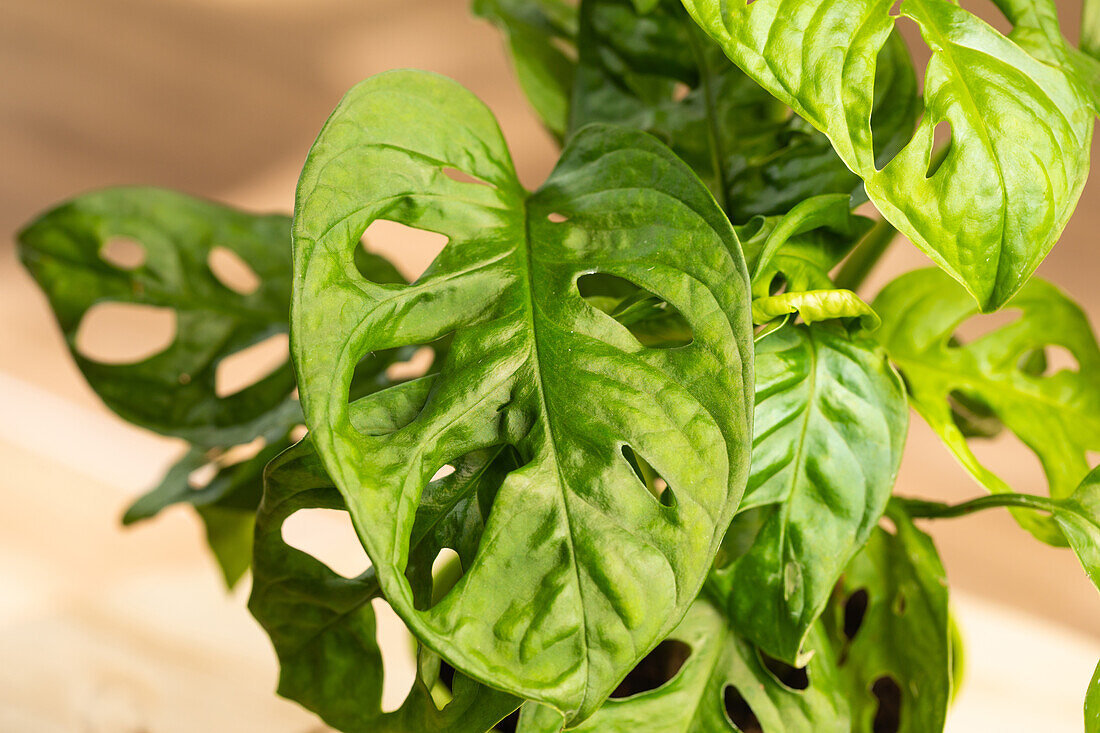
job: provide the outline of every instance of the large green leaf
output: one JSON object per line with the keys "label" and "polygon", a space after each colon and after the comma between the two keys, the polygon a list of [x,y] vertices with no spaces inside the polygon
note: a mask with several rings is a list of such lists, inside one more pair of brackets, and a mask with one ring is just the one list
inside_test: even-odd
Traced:
{"label": "large green leaf", "polygon": [[546,127],[560,139],[565,136],[568,123],[570,99],[576,65],[574,43],[577,22],[575,4],[564,0],[473,0],[472,12],[496,25],[506,36],[512,61],[522,89]]}
{"label": "large green leaf", "polygon": [[854,731],[892,730],[901,733],[942,732],[952,689],[952,632],[948,609],[948,590],[943,567],[930,537],[917,529],[903,512],[889,510],[896,532],[876,528],[865,546],[846,567],[824,620],[835,647],[841,676],[846,683]]}
{"label": "large green leaf", "polygon": [[[865,181],[867,194],[886,218],[972,293],[984,311],[1002,306],[1024,283],[1056,241],[1072,213],[1086,178],[1094,112],[1088,90],[1067,59],[1070,49],[1058,30],[1053,0],[999,0],[998,5],[1015,27],[1008,39],[950,0],[903,0],[899,15],[916,22],[932,52],[924,83],[925,114],[911,141],[889,162],[878,159],[871,125],[878,54],[891,36],[897,18],[890,13],[895,0],[758,0],[750,3],[715,0],[683,0],[693,17],[744,71],[828,137],[844,162]],[[951,147],[941,165],[929,176],[935,127],[943,122],[951,126]]]}
{"label": "large green leaf", "polygon": [[[1051,284],[1034,278],[1009,304],[1010,311],[1020,310],[1020,318],[967,344],[954,336],[959,326],[978,312],[965,290],[935,269],[908,272],[888,285],[873,302],[884,323],[875,334],[906,378],[912,404],[977,481],[994,493],[1011,493],[1011,486],[976,458],[952,411],[957,393],[984,406],[1038,456],[1049,484],[1050,497],[1060,499],[1070,495],[1089,471],[1088,452],[1100,450],[1100,365],[1100,350],[1083,310]],[[1063,369],[1047,376],[1033,372],[1028,363],[1034,353],[1053,347],[1065,348],[1077,362],[1077,369]],[[1014,512],[1022,525],[1047,543],[1064,544],[1063,535],[1052,518],[1024,511]]]}
{"label": "large green leaf", "polygon": [[[809,685],[804,689],[791,688],[766,666],[764,656],[731,628],[722,608],[703,593],[668,639],[688,646],[691,652],[673,678],[653,689],[622,698],[609,700],[589,719],[573,730],[583,733],[627,733],[635,730],[650,733],[706,733],[734,730],[727,710],[748,709],[761,728],[769,733],[848,733],[852,730],[835,660],[819,627],[811,637],[822,652],[814,656],[804,673]],[[558,733],[563,723],[560,714],[544,706],[524,706],[516,733]]]}
{"label": "large green leaf", "polygon": [[[665,142],[700,175],[735,222],[743,222],[757,215],[783,214],[808,196],[830,193],[853,194],[863,184],[836,155],[827,138],[796,116],[726,59],[720,47],[698,29],[677,0],[664,0],[642,15],[629,0],[584,0],[580,6],[577,70],[572,99],[570,130],[576,130],[594,121],[621,124],[650,132]],[[912,133],[918,110],[915,77],[903,43],[895,35],[883,55],[874,108],[878,152],[895,152]]]}
{"label": "large green leaf", "polygon": [[[550,179],[535,195],[521,189],[496,121],[479,101],[451,80],[420,72],[393,72],[372,78],[353,89],[335,111],[309,154],[299,186],[294,230],[295,289],[292,307],[293,348],[306,418],[325,464],[343,495],[389,601],[418,637],[460,670],[507,691],[554,705],[577,723],[596,709],[621,677],[680,620],[700,585],[747,479],[752,403],[748,278],[733,229],[704,186],[666,147],[637,131],[596,126],[575,135]],[[495,495],[478,551],[453,590],[431,608],[417,608],[405,573],[415,515],[424,488],[438,469],[473,451],[512,445],[523,467],[510,473]],[[401,393],[413,406],[408,420],[381,425],[352,420],[347,392],[357,360],[371,351],[434,341],[453,332],[455,338],[438,377],[413,382]],[[668,349],[643,347],[623,325],[587,303],[576,288],[578,276],[605,272],[643,287],[675,306],[694,330],[690,345]],[[351,253],[367,226],[380,218],[444,234],[450,242],[421,278],[407,287],[368,282],[351,264]],[[633,473],[625,446],[660,474],[670,487],[659,502]],[[458,181],[447,175],[452,168],[481,182]],[[388,389],[367,400],[393,400]]]}
{"label": "large green leaf", "polygon": [[[328,723],[348,733],[401,733],[416,732],[483,733],[518,706],[519,700],[456,674],[451,687],[451,700],[444,706],[433,700],[432,688],[438,677],[438,659],[422,653],[417,677],[400,709],[384,713],[381,709],[384,668],[376,637],[375,616],[371,601],[381,595],[373,568],[352,580],[339,575],[310,555],[287,545],[281,536],[284,521],[299,510],[316,508],[344,510],[344,503],[308,439],[277,457],[267,469],[263,501],[257,517],[253,588],[248,607],[270,636],[280,662],[279,693],[317,713]],[[439,502],[422,514],[426,525],[452,522],[457,515],[470,514],[464,507],[483,487],[483,471],[458,471],[435,484],[434,491],[457,499],[450,505]],[[430,533],[421,532],[420,549],[434,546]]]}
{"label": "large green leaf", "polygon": [[762,506],[766,517],[751,548],[744,555],[714,572],[731,599],[731,617],[736,628],[773,656],[795,665],[803,662],[803,640],[823,609],[845,565],[866,541],[885,508],[896,477],[909,419],[902,386],[880,349],[868,340],[848,336],[842,329],[825,326],[793,326],[780,329],[756,343],[756,408],[752,469],[741,511]]}

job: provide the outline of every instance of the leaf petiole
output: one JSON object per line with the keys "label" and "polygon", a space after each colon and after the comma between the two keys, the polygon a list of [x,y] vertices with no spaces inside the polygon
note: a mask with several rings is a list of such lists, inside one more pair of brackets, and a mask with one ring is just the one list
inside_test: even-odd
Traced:
{"label": "leaf petiole", "polygon": [[953,504],[895,496],[891,501],[902,509],[911,517],[916,518],[935,519],[954,518],[968,515],[986,509],[1008,507],[1015,507],[1053,513],[1062,506],[1058,501],[1050,498],[1027,494],[1007,493],[983,496],[957,504]]}

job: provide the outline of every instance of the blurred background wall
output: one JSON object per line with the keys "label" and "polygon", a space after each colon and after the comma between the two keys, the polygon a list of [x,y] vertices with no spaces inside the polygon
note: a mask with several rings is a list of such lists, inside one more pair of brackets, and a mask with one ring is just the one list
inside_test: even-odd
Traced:
{"label": "blurred background wall", "polygon": [[[535,188],[553,166],[556,148],[525,105],[494,29],[468,16],[465,0],[0,0],[0,407],[0,503],[0,658],[21,662],[0,672],[0,730],[308,730],[311,718],[273,699],[273,668],[266,642],[244,612],[242,592],[226,598],[201,548],[200,530],[184,508],[125,533],[116,526],[122,508],[177,454],[179,446],[128,428],[102,407],[72,364],[42,296],[16,261],[12,234],[36,213],[77,192],[122,183],[155,184],[257,210],[290,211],[297,173],[313,137],[344,91],[357,81],[388,68],[417,67],[445,73],[475,91],[497,114],[525,185]],[[1072,647],[1100,643],[1100,600],[1070,553],[1037,544],[1002,511],[932,524],[954,588],[982,609],[1008,609]],[[1092,181],[1060,244],[1039,270],[1080,302],[1096,324],[1100,319],[1099,259],[1094,237],[1100,222],[1100,183]],[[981,493],[916,416],[898,491],[955,501]],[[1042,493],[1045,485],[1036,459],[1011,436],[995,440],[980,453],[1021,491]],[[377,244],[416,274],[434,254],[425,241],[396,239]],[[873,280],[875,288],[902,270],[929,264],[910,244],[898,243]],[[1059,2],[1068,36],[1075,40],[1080,1]],[[992,2],[981,0],[962,4],[991,18]],[[142,322],[132,322],[123,340],[143,339]],[[1066,694],[1079,704],[1088,673]],[[164,693],[164,676],[180,679],[173,694]],[[1029,649],[1027,634],[1012,643]]]}

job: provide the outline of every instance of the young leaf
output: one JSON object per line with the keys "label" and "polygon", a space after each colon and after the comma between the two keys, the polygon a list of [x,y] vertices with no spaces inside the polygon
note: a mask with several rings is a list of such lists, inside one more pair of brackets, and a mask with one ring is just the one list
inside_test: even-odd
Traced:
{"label": "young leaf", "polygon": [[[651,133],[669,145],[705,181],[734,222],[744,222],[756,215],[781,215],[809,196],[829,193],[854,194],[863,184],[834,153],[827,138],[797,117],[725,58],[721,48],[695,26],[678,0],[661,0],[646,14],[635,9],[629,0],[583,0],[580,6],[577,73],[572,98],[570,131],[596,121],[621,124]],[[912,132],[919,109],[914,72],[900,37],[893,37],[884,52],[873,106],[877,149],[896,151]]]}
{"label": "young leaf", "polygon": [[[906,273],[888,285],[872,304],[884,323],[875,334],[906,379],[912,404],[976,480],[993,493],[1011,493],[1011,486],[977,460],[954,417],[952,395],[958,392],[983,404],[1039,458],[1049,484],[1050,497],[1058,499],[1071,495],[1089,469],[1087,452],[1100,450],[1100,382],[1094,376],[1100,372],[1100,350],[1087,318],[1080,308],[1051,284],[1034,278],[1009,302],[1009,309],[1021,311],[1019,319],[966,344],[954,336],[957,328],[978,310],[962,288],[933,268]],[[1077,369],[1063,369],[1049,376],[1035,375],[1027,363],[1033,352],[1051,347],[1065,348],[1077,362]],[[1053,519],[1030,512],[1013,510],[1018,522],[1042,540],[1059,546],[1066,541]]]}
{"label": "young leaf", "polygon": [[902,384],[874,343],[847,336],[842,330],[818,326],[784,327],[756,343],[756,410],[752,470],[741,510],[764,506],[766,518],[753,544],[744,555],[714,572],[731,599],[730,615],[735,627],[770,655],[797,666],[804,662],[803,640],[824,608],[843,567],[867,539],[883,512],[895,481],[909,420]]}
{"label": "young leaf", "polygon": [[[1024,283],[1059,237],[1077,202],[1087,174],[1094,111],[1088,90],[1068,59],[1068,47],[1058,29],[1053,0],[998,3],[1015,28],[1009,39],[949,0],[904,0],[900,15],[917,23],[933,53],[924,82],[925,115],[911,141],[888,163],[878,162],[871,123],[878,54],[894,31],[893,0],[763,0],[729,3],[718,0],[683,0],[696,21],[745,72],[828,137],[844,162],[864,180],[869,198],[893,225],[968,289],[985,312],[1002,306]],[[930,172],[935,127],[949,124],[953,141],[941,166]]]}
{"label": "young leaf", "polygon": [[764,324],[780,316],[798,313],[806,324],[832,319],[859,318],[864,330],[873,330],[878,327],[880,320],[875,312],[856,294],[848,290],[838,290],[834,289],[784,293],[780,295],[764,297],[753,301],[752,308],[753,321],[757,324]]}
{"label": "young leaf", "polygon": [[[825,637],[818,626],[810,637],[821,652],[815,655],[806,668],[795,673],[805,675],[806,689],[792,688],[766,666],[765,658],[746,640],[733,631],[719,604],[714,603],[703,593],[668,640],[684,644],[691,650],[676,675],[656,688],[619,699],[610,699],[590,718],[570,732],[599,733],[606,731],[651,731],[655,733],[707,733],[730,730],[730,723],[744,725],[746,719],[755,720],[759,729],[773,733],[850,733],[851,729],[841,681]],[[528,704],[523,707],[517,733],[556,733],[562,729],[562,716],[550,708]]]}
{"label": "young leaf", "polygon": [[[327,723],[349,733],[406,733],[410,731],[458,733],[483,733],[517,707],[520,701],[456,674],[451,691],[453,698],[444,706],[436,706],[423,664],[403,705],[395,711],[382,713],[382,683],[385,672],[376,638],[375,616],[371,600],[381,595],[373,568],[352,580],[342,577],[311,556],[284,543],[281,526],[289,516],[302,509],[322,508],[344,510],[344,503],[308,439],[278,456],[267,469],[263,500],[256,521],[253,588],[248,607],[272,639],[280,664],[279,693],[318,714]],[[445,513],[432,513],[432,519],[445,518]]]}
{"label": "young leaf", "polygon": [[901,733],[942,732],[952,689],[951,624],[949,617],[947,584],[943,568],[931,538],[916,528],[903,512],[890,510],[889,515],[896,528],[896,534],[876,527],[867,544],[845,568],[828,611],[823,617],[837,654],[840,674],[846,683],[854,731],[892,730]]}
{"label": "young leaf", "polygon": [[565,136],[569,113],[569,104],[576,64],[575,57],[566,51],[573,45],[576,33],[576,9],[573,4],[562,0],[474,0],[472,6],[473,13],[493,23],[506,35],[512,60],[521,86],[530,103],[548,129],[560,139]]}
{"label": "young leaf", "polygon": [[[750,444],[752,367],[747,275],[733,229],[704,186],[665,146],[637,131],[593,125],[572,138],[548,183],[531,196],[520,187],[496,121],[479,101],[451,80],[421,72],[392,72],[354,87],[335,111],[312,149],[300,180],[294,229],[295,273],[292,325],[303,407],[318,450],[347,503],[387,598],[416,635],[458,669],[507,691],[556,706],[576,724],[594,711],[624,674],[675,625],[691,603],[744,488]],[[493,498],[481,543],[459,583],[431,609],[417,609],[405,572],[416,510],[432,475],[458,456],[501,445],[513,446],[523,467],[510,473]],[[354,366],[364,352],[432,341],[452,332],[454,341],[437,377],[412,382],[399,395],[411,405],[407,421],[352,420],[347,394]],[[690,345],[669,349],[644,348],[622,325],[583,300],[576,279],[593,271],[617,275],[677,307],[694,331]],[[420,279],[408,287],[371,283],[351,266],[351,253],[367,226],[379,217],[440,233],[450,242]],[[623,447],[640,456],[668,482],[668,495],[659,501],[636,476]],[[452,167],[480,182],[456,181],[446,174]],[[369,400],[395,400],[387,389]]]}

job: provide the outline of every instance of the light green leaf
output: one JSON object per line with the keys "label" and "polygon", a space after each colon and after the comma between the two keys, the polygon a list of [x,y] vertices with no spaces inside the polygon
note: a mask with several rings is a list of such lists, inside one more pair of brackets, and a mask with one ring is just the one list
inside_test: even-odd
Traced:
{"label": "light green leaf", "polygon": [[1085,727],[1085,733],[1100,733],[1100,664],[1099,662],[1087,689],[1084,707]]}
{"label": "light green leaf", "polygon": [[[1048,482],[1050,496],[1057,499],[1069,496],[1089,471],[1088,452],[1100,450],[1100,382],[1094,376],[1100,372],[1100,350],[1087,318],[1078,306],[1050,283],[1033,278],[1008,305],[1010,311],[1020,311],[1020,318],[967,344],[955,336],[958,327],[977,313],[977,308],[961,287],[933,268],[906,273],[887,286],[872,304],[884,322],[875,334],[906,379],[912,404],[976,480],[993,493],[1012,493],[1010,485],[976,458],[953,415],[954,395],[959,394],[983,404],[1039,458]],[[1034,374],[1027,362],[1035,351],[1055,347],[1065,348],[1077,362],[1077,369],[1063,369],[1047,376]],[[1065,544],[1062,533],[1051,518],[1013,509],[1019,523],[1048,544]]]}
{"label": "light green leaf", "polygon": [[[580,6],[577,73],[572,100],[570,129],[574,131],[594,121],[621,124],[649,132],[668,144],[707,184],[734,222],[741,223],[759,214],[781,215],[809,196],[832,193],[862,196],[862,182],[837,156],[826,137],[796,116],[726,59],[720,47],[697,28],[677,0],[648,3],[653,7],[643,14],[628,0],[584,0]],[[874,121],[879,151],[895,150],[911,135],[919,108],[914,73],[903,43],[895,36],[883,56],[874,105]]]}
{"label": "light green leaf", "polygon": [[474,0],[472,6],[473,13],[491,22],[506,35],[512,60],[521,86],[530,103],[548,129],[560,139],[565,135],[568,122],[570,100],[576,63],[575,56],[565,50],[573,46],[576,33],[576,9],[573,4],[564,0]]}
{"label": "light green leaf", "polygon": [[862,327],[866,330],[873,330],[878,327],[880,320],[875,311],[853,292],[846,290],[813,290],[802,292],[792,292],[753,300],[752,309],[753,322],[757,324],[764,324],[780,316],[797,313],[806,324],[832,319],[849,318],[860,318]]}
{"label": "light green leaf", "polygon": [[870,733],[882,729],[908,733],[942,732],[952,689],[952,625],[949,617],[947,583],[942,565],[931,538],[916,528],[904,513],[892,509],[888,512],[897,532],[876,528],[867,544],[846,567],[824,620],[835,646],[841,676],[847,684],[854,731]]}
{"label": "light green leaf", "polygon": [[1084,0],[1082,6],[1080,49],[1094,58],[1100,59],[1100,2],[1096,0]]}
{"label": "light green leaf", "polygon": [[[871,122],[878,54],[894,30],[893,0],[759,0],[734,4],[717,0],[683,0],[697,22],[744,71],[829,138],[843,161],[864,180],[869,198],[893,225],[968,289],[986,312],[1002,306],[1024,283],[1057,240],[1075,206],[1087,175],[1094,111],[1086,85],[1068,61],[1068,45],[1059,34],[1053,0],[1003,0],[998,4],[1016,28],[1009,39],[950,0],[903,0],[899,14],[917,23],[932,52],[924,83],[925,115],[911,141],[889,162],[878,159]],[[951,145],[942,164],[929,176],[935,128],[942,122],[951,126]]]}
{"label": "light green leaf", "polygon": [[[452,81],[422,72],[393,72],[372,78],[349,92],[311,149],[299,186],[295,222],[294,354],[306,417],[321,456],[344,497],[389,601],[418,637],[458,669],[509,692],[551,704],[577,723],[596,709],[620,678],[677,623],[692,601],[743,491],[751,436],[751,333],[747,274],[733,230],[705,188],[684,164],[656,140],[636,131],[594,125],[573,137],[547,184],[531,196],[520,187],[496,121],[478,100]],[[408,579],[409,543],[422,493],[437,470],[469,452],[512,445],[523,467],[510,473],[496,494],[477,553],[454,589],[430,609],[417,608]],[[438,376],[409,383],[397,396],[411,405],[408,421],[353,420],[347,394],[355,364],[367,352],[434,341],[453,332],[455,338]],[[693,341],[678,349],[645,348],[624,326],[586,302],[576,288],[577,278],[593,271],[621,277],[675,306],[693,328]],[[351,253],[368,224],[380,218],[445,234],[450,242],[420,279],[407,287],[368,282],[351,264]],[[634,475],[625,446],[655,469],[670,487],[659,502]],[[484,182],[459,182],[446,175],[451,167]],[[397,400],[388,389],[367,400]]]}
{"label": "light green leaf", "polygon": [[[298,510],[318,508],[344,510],[344,503],[308,439],[280,455],[268,466],[263,500],[256,521],[253,588],[248,607],[272,639],[280,664],[279,693],[318,714],[327,723],[349,733],[406,733],[410,732],[483,733],[516,708],[520,701],[457,674],[451,688],[452,699],[444,707],[433,701],[431,689],[438,677],[438,658],[422,652],[418,675],[403,705],[395,711],[382,713],[383,661],[377,642],[372,600],[381,594],[373,568],[353,579],[344,578],[311,556],[284,543],[282,536],[283,522]],[[438,482],[435,488],[456,497],[456,508],[475,497],[481,483],[457,472],[458,476]],[[450,507],[427,510],[422,516],[428,524],[451,521]],[[417,544],[425,552],[433,541],[429,537]]]}
{"label": "light green leaf", "polygon": [[721,557],[715,575],[731,599],[730,615],[735,627],[771,655],[796,666],[805,660],[803,640],[824,608],[845,565],[867,540],[885,508],[897,474],[908,423],[903,387],[880,350],[867,340],[850,337],[839,329],[816,326],[784,327],[756,343],[756,410],[752,470],[741,511],[759,506],[764,520],[754,543],[743,555],[728,563]]}
{"label": "light green leaf", "polygon": [[1072,495],[1060,501],[1054,510],[1053,516],[1094,584],[1100,589],[1100,466],[1086,477]]}

